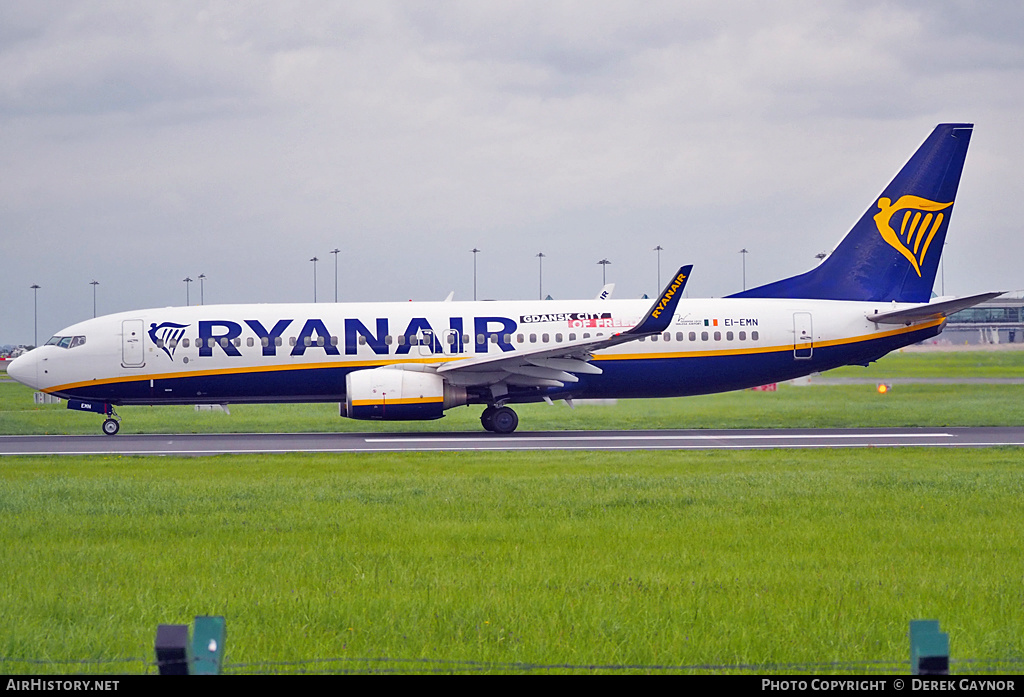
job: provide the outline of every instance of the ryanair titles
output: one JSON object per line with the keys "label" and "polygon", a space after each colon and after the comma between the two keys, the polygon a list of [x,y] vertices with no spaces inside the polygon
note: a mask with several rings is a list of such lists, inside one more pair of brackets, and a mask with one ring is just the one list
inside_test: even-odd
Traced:
{"label": "ryanair titles", "polygon": [[655,307],[651,312],[651,318],[658,319],[661,313],[669,304],[671,300],[684,284],[688,276],[684,273],[680,272],[663,293]]}
{"label": "ryanair titles", "polygon": [[513,351],[511,336],[518,328],[517,321],[496,315],[470,318],[456,317],[447,318],[447,327],[435,328],[426,317],[412,317],[400,333],[392,334],[390,318],[381,318],[365,321],[355,317],[333,322],[330,328],[323,319],[315,318],[300,320],[285,318],[270,322],[254,319],[239,320],[200,320],[193,330],[189,324],[151,323],[149,335],[159,349],[173,361],[178,346],[188,347],[188,335],[197,336],[195,343],[200,357],[219,355],[240,357],[247,347],[259,348],[264,356],[275,356],[285,352],[292,356],[303,356],[308,351],[323,351],[326,356],[356,355],[365,349],[379,355],[484,353],[497,350],[504,352]]}

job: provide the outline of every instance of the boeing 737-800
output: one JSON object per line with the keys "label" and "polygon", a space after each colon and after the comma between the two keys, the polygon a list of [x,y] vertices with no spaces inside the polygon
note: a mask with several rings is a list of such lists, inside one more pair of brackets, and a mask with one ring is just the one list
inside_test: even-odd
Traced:
{"label": "boeing 737-800", "polygon": [[681,299],[691,268],[681,267],[654,302],[638,300],[529,301],[215,305],[133,311],[92,319],[73,325],[10,364],[7,372],[21,383],[68,400],[68,408],[105,414],[104,433],[118,433],[115,405],[339,402],[341,415],[354,419],[421,420],[441,418],[448,408],[482,404],[481,425],[490,432],[512,433],[519,421],[510,404],[581,398],[658,398],[729,391],[791,379],[848,364],[865,365],[895,349],[936,336],[942,329],[947,315],[1000,293],[931,300],[932,289],[973,127],[969,124],[940,124],[826,259],[806,273],[719,299]]}

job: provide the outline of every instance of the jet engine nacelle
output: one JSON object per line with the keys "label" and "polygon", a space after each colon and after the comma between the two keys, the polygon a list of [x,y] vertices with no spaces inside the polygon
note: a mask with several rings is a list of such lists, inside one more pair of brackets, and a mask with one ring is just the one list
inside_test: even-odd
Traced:
{"label": "jet engine nacelle", "polygon": [[466,388],[451,386],[440,376],[434,373],[385,367],[355,371],[346,376],[346,400],[341,406],[341,415],[349,418],[367,420],[429,420],[442,418],[446,409],[467,404]]}

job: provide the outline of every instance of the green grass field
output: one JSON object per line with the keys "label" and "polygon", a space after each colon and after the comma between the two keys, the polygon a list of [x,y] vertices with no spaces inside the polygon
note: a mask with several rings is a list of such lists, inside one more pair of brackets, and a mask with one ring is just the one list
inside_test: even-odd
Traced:
{"label": "green grass field", "polygon": [[[907,626],[911,619],[934,618],[950,634],[954,672],[985,672],[991,664],[963,661],[992,659],[1013,673],[1024,663],[1024,547],[1024,480],[1021,449],[839,449],[820,451],[294,455],[269,456],[0,458],[0,673],[154,672],[152,646],[158,623],[190,623],[197,614],[226,616],[228,672],[660,672],[703,672],[858,673],[908,669]],[[523,429],[1020,424],[1024,414],[1024,387],[1012,385],[902,385],[883,398],[870,386],[782,387],[776,393],[746,392],[676,400],[623,401],[614,406],[529,405],[519,409]],[[232,406],[230,415],[173,407],[123,409],[123,432],[289,430],[479,430],[478,409],[457,409],[440,422],[375,424],[340,419],[334,405]],[[0,381],[0,432],[98,433],[99,417],[32,405],[30,390]],[[969,376],[976,367],[969,356],[941,370]],[[934,371],[913,354],[898,370]],[[998,378],[1017,369],[1012,361],[993,371]]]}
{"label": "green grass field", "polygon": [[[615,429],[820,427],[861,427],[1018,425],[1024,422],[1024,385],[900,385],[887,395],[877,395],[872,385],[794,387],[781,384],[777,393],[745,391],[706,396],[661,400],[622,400],[613,405],[578,404],[574,410],[563,404],[516,405],[521,431]],[[301,432],[480,431],[480,407],[462,407],[450,410],[442,420],[423,422],[378,422],[356,421],[338,417],[337,404],[302,404],[294,405],[230,405],[230,414],[209,411],[197,412],[191,407],[121,407],[122,433]],[[34,406],[29,390],[10,383],[0,383],[0,432],[11,434],[99,434],[102,418],[96,414],[69,412],[63,404]]]}
{"label": "green grass field", "polygon": [[850,366],[828,371],[827,377],[895,378],[917,377],[924,378],[966,377],[973,378],[1024,378],[1024,351],[1016,350],[1000,351],[941,351],[933,352],[895,351],[867,367]]}
{"label": "green grass field", "polygon": [[[937,618],[952,636],[953,659],[1024,658],[1024,548],[1024,483],[1018,450],[931,450],[813,452],[444,454],[179,458],[6,458],[0,465],[0,585],[5,610],[0,617],[0,672],[68,671],[67,665],[19,664],[9,659],[139,659],[138,663],[98,663],[87,671],[139,671],[150,658],[157,623],[190,623],[195,614],[220,614],[228,620],[228,660],[236,672],[278,670],[514,671],[517,664],[585,666],[662,666],[749,665],[907,660],[906,624],[914,618]],[[315,659],[345,659],[323,663],[285,665]]]}

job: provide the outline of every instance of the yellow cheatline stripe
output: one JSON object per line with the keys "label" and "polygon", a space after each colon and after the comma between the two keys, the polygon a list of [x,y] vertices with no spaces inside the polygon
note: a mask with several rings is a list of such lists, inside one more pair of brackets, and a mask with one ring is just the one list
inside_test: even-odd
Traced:
{"label": "yellow cheatline stripe", "polygon": [[393,360],[374,360],[343,362],[328,362],[288,365],[254,366],[169,373],[140,374],[72,383],[46,388],[45,392],[56,392],[84,387],[152,380],[163,380],[224,375],[239,375],[272,372],[340,368],[378,367],[399,364],[422,364],[443,363],[453,361],[455,356],[444,356],[437,358],[428,358]]}
{"label": "yellow cheatline stripe", "polygon": [[[151,380],[162,380],[223,375],[238,375],[271,372],[333,368],[344,368],[379,367],[398,364],[428,364],[447,363],[456,360],[468,360],[472,356],[443,356],[435,358],[425,358],[394,360],[369,360],[346,362],[326,362],[290,365],[254,366],[242,368],[231,368],[171,373],[133,375],[107,379],[76,382],[43,389],[45,393],[55,393],[85,387]],[[629,360],[649,360],[654,359],[744,355],[793,351],[793,345],[774,346],[679,352],[618,354],[599,354],[594,356],[593,361]],[[940,325],[947,321],[943,318],[923,323],[882,332],[828,341],[814,342],[813,347],[817,348],[852,344],[894,336]]]}
{"label": "yellow cheatline stripe", "polygon": [[388,399],[382,398],[378,399],[352,400],[352,407],[361,406],[379,406],[432,403],[443,403],[443,396],[435,397],[408,398],[396,399],[398,398]]}
{"label": "yellow cheatline stripe", "polygon": [[[712,350],[681,352],[667,352],[655,354],[644,353],[640,354],[607,354],[594,356],[593,361],[658,359],[671,358],[691,358],[696,357],[745,355],[794,351],[794,345],[756,347],[737,349],[731,348],[716,350]],[[813,342],[812,348],[820,348],[853,344],[890,337],[940,325],[947,321],[943,318],[924,323],[892,330],[870,334],[827,341]]]}

